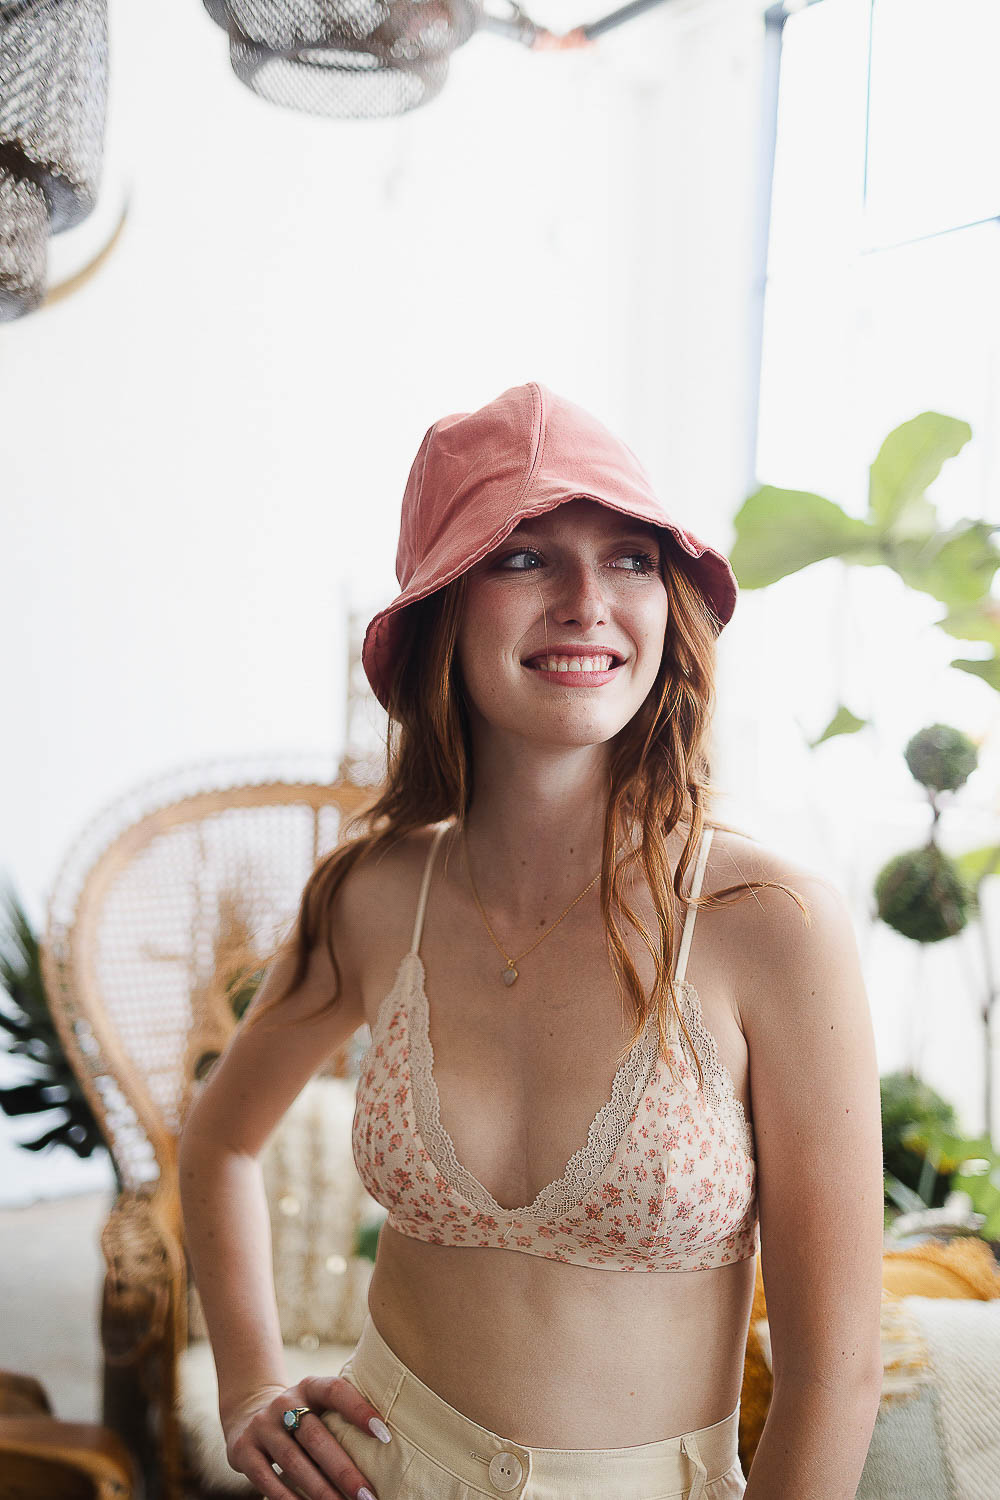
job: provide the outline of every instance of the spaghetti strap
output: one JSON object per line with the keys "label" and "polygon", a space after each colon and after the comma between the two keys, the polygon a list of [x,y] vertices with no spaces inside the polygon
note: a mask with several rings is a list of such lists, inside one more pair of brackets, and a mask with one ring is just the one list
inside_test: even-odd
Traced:
{"label": "spaghetti strap", "polygon": [[[681,983],[684,978],[698,908],[690,906],[686,915],[674,978],[675,983]],[[696,898],[700,895],[713,830],[711,826],[704,828],[689,896]]]}
{"label": "spaghetti strap", "polygon": [[410,950],[414,954],[418,952],[422,929],[430,878],[434,857],[443,834],[448,831],[450,824],[444,822],[438,828],[432,840],[426,859],[420,891]]}

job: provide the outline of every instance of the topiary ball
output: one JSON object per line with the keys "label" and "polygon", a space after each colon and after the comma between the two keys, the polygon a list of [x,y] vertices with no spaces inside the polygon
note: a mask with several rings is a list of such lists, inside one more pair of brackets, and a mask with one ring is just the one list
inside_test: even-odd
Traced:
{"label": "topiary ball", "polygon": [[974,742],[962,732],[946,724],[935,724],[916,733],[909,741],[903,752],[910,772],[921,785],[937,791],[954,790],[962,786],[978,765],[978,752]]}
{"label": "topiary ball", "polygon": [[936,942],[956,934],[964,928],[968,919],[969,892],[954,862],[936,845],[932,844],[897,855],[885,865],[876,878],[874,890],[879,918],[902,935],[922,943]]}

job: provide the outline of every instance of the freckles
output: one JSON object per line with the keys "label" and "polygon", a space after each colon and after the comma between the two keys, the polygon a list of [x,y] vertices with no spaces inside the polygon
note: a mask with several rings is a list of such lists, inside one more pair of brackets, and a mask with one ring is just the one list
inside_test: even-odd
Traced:
{"label": "freckles", "polygon": [[511,599],[505,606],[504,601],[492,602],[489,610],[483,613],[476,624],[479,633],[477,654],[491,672],[518,672],[521,668],[521,658],[532,643],[543,643],[545,630],[539,622],[536,626],[535,615]]}

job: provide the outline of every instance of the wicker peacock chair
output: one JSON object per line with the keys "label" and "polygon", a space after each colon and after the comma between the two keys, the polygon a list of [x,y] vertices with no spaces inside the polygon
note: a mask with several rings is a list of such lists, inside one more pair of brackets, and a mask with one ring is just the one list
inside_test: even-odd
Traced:
{"label": "wicker peacock chair", "polygon": [[0,1491],[6,1500],[24,1500],[28,1497],[44,1496],[48,1500],[136,1500],[137,1466],[118,1435],[97,1424],[59,1420],[53,1412],[47,1390],[36,1378],[0,1369]]}
{"label": "wicker peacock chair", "polygon": [[[197,1356],[212,1369],[196,1296],[188,1282],[177,1177],[176,1143],[192,1091],[225,1046],[239,1012],[228,979],[253,948],[262,953],[288,929],[313,864],[339,842],[341,821],[372,801],[372,786],[289,777],[287,759],[279,769],[235,763],[190,768],[136,789],[97,816],[71,850],[54,882],[42,958],[46,988],[63,1046],[101,1125],[115,1171],[118,1192],[100,1239],[107,1266],[100,1316],[104,1360],[102,1421],[121,1437],[139,1465],[148,1500],[184,1500],[217,1493],[224,1457],[205,1462],[205,1435],[185,1431],[183,1361]],[[291,1379],[305,1373],[310,1351],[331,1358],[339,1351],[292,1330]],[[350,1046],[319,1070],[325,1077],[350,1081]],[[327,1269],[351,1269],[345,1257],[326,1255]],[[353,1215],[358,1201],[353,1195],[342,1216]],[[256,1493],[229,1482],[227,1492]],[[218,1430],[208,1438],[218,1451]]]}

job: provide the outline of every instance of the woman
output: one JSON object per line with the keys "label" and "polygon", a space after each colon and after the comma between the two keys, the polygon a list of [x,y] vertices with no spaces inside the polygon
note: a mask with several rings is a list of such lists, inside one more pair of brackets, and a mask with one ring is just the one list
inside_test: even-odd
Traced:
{"label": "woman", "polygon": [[[879,1403],[882,1183],[879,1087],[872,1031],[849,914],[826,882],[706,817],[716,637],[736,605],[729,562],[667,516],[634,455],[589,414],[532,382],[427,431],[405,492],[397,566],[402,593],[370,623],[362,657],[371,685],[390,715],[387,778],[359,828],[315,869],[305,889],[297,924],[186,1122],[180,1154],[188,1244],[215,1355],[229,1462],[268,1497],[463,1500],[488,1494],[535,1500],[649,1500],[653,1497],[843,1500],[854,1497]],[[279,1333],[257,1152],[307,1078],[366,1021],[373,1037],[359,1071],[354,1156],[368,1190],[386,1206],[362,1339],[341,1372],[288,1385]],[[749,1481],[736,1452],[739,1401],[760,1223],[775,1391]]]}

